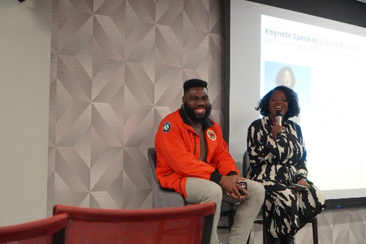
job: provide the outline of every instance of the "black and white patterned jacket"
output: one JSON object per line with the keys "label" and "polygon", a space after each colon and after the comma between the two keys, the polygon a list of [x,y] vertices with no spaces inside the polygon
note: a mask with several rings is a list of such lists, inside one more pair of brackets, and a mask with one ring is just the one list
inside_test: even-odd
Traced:
{"label": "black and white patterned jacket", "polygon": [[250,166],[248,172],[248,178],[255,180],[272,180],[281,182],[285,184],[290,184],[297,181],[302,178],[306,178],[307,174],[306,161],[306,152],[300,126],[296,123],[290,120],[284,121],[285,132],[279,134],[277,138],[273,138],[271,134],[273,123],[268,116],[266,116],[253,122],[248,128],[247,143],[247,149],[250,160]]}

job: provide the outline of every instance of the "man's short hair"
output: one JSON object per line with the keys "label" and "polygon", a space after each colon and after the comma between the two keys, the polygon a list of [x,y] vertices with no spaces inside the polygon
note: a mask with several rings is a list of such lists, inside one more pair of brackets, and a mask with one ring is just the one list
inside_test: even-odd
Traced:
{"label": "man's short hair", "polygon": [[190,79],[185,81],[183,86],[184,92],[188,91],[190,88],[197,87],[203,87],[207,89],[207,82],[200,79]]}

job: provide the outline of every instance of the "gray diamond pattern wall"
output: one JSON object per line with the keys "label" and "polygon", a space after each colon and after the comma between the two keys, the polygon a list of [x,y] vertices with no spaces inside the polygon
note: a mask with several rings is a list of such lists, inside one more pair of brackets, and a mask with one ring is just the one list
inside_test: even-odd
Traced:
{"label": "gray diamond pattern wall", "polygon": [[221,123],[222,85],[222,50],[223,36],[221,27],[222,17],[220,1],[198,0],[185,1],[117,0],[94,1],[90,0],[53,0],[53,17],[51,72],[49,155],[48,210],[57,203],[88,207],[119,208],[152,208],[151,184],[147,168],[147,147],[154,147],[154,138],[159,122],[164,116],[180,107],[183,81],[189,78],[197,77],[208,81],[213,108],[213,117]]}

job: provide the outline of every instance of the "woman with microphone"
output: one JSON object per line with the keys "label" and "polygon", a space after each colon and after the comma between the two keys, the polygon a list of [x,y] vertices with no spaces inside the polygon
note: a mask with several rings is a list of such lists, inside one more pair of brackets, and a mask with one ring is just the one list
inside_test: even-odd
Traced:
{"label": "woman with microphone", "polygon": [[324,209],[325,200],[322,192],[318,189],[307,179],[306,152],[300,126],[288,119],[299,115],[300,110],[297,95],[293,90],[285,86],[278,86],[269,92],[261,99],[257,108],[263,117],[253,122],[248,128],[247,141],[247,149],[250,161],[250,165],[248,171],[248,178],[262,183],[266,190],[264,206],[264,215],[268,228],[269,239],[271,244],[294,244],[294,236],[305,224],[309,222]]}

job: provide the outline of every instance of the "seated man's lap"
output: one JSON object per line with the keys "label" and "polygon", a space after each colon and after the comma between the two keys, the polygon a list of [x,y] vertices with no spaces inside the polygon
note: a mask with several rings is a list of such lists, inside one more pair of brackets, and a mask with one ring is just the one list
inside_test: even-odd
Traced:
{"label": "seated man's lap", "polygon": [[215,182],[199,178],[189,177],[188,177],[186,185],[186,189],[187,195],[186,201],[190,203],[198,203],[202,202],[213,201],[218,202],[222,200],[222,195],[223,195],[221,187],[216,183]]}

